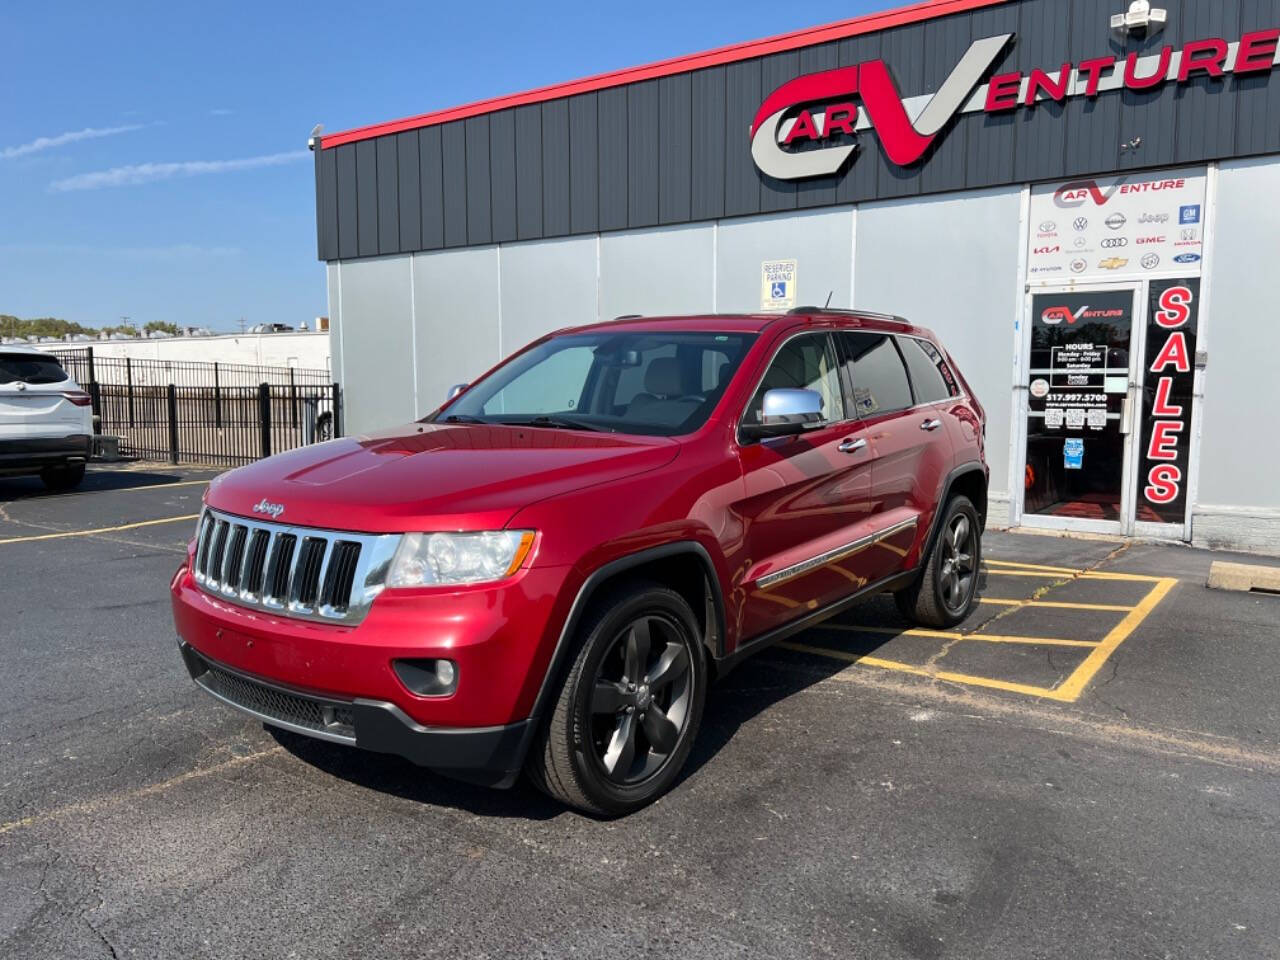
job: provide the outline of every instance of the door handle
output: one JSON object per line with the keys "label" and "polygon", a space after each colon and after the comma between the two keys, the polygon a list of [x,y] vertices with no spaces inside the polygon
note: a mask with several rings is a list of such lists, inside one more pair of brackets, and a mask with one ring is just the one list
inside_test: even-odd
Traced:
{"label": "door handle", "polygon": [[941,419],[927,419],[920,424],[920,429],[926,431],[933,431],[941,427],[942,423]]}
{"label": "door handle", "polygon": [[867,440],[864,438],[852,439],[847,439],[840,443],[837,449],[843,453],[854,453],[859,451],[867,446]]}

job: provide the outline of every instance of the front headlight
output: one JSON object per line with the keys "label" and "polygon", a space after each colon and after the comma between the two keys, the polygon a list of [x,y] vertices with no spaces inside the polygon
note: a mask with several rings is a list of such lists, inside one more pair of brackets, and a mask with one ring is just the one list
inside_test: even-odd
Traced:
{"label": "front headlight", "polygon": [[524,561],[533,543],[533,531],[491,531],[471,533],[411,533],[404,536],[393,559],[385,585],[391,588],[454,584],[472,584],[501,580],[515,573]]}

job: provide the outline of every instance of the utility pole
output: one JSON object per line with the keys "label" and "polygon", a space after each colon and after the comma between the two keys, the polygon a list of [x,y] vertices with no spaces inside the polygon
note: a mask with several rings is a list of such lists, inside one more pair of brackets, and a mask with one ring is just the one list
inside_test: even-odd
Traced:
{"label": "utility pole", "polygon": [[243,335],[245,333],[246,325],[245,317],[241,316],[239,320],[240,333]]}

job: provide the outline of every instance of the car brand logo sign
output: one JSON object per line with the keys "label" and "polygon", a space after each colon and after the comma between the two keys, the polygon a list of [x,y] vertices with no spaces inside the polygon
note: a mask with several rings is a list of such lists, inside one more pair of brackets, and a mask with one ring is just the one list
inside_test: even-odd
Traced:
{"label": "car brand logo sign", "polygon": [[1075,259],[1070,263],[1070,268],[1073,273],[1079,274],[1084,272],[1087,268],[1087,262],[1083,259]]}
{"label": "car brand logo sign", "polygon": [[1118,270],[1128,265],[1130,260],[1117,257],[1113,257],[1104,260],[1099,263],[1099,268],[1107,270]]}
{"label": "car brand logo sign", "polygon": [[1113,249],[1122,248],[1128,245],[1128,238],[1109,238],[1102,240],[1100,246],[1105,249]]}
{"label": "car brand logo sign", "polygon": [[1188,253],[1174,257],[1175,262],[1182,264],[1198,263],[1201,259],[1201,255]]}
{"label": "car brand logo sign", "polygon": [[1080,217],[1074,220],[1073,225],[1074,229],[1078,232],[1082,232],[1088,229],[1089,221],[1087,217]]}
{"label": "car brand logo sign", "polygon": [[1122,214],[1116,213],[1107,218],[1105,222],[1106,226],[1113,231],[1122,229],[1128,222],[1126,217]]}
{"label": "car brand logo sign", "polygon": [[285,505],[271,502],[264,498],[252,507],[252,512],[259,514],[269,515],[274,520],[279,518],[285,510]]}
{"label": "car brand logo sign", "polygon": [[1160,224],[1167,223],[1170,219],[1170,214],[1158,214],[1144,213],[1140,215],[1138,222],[1141,224]]}
{"label": "car brand logo sign", "polygon": [[1039,230],[1042,235],[1051,235],[1055,234],[1057,230],[1057,226],[1056,222],[1050,221],[1040,223]]}
{"label": "car brand logo sign", "polygon": [[1201,216],[1201,205],[1185,205],[1180,207],[1179,220],[1180,225],[1199,224]]}
{"label": "car brand logo sign", "polygon": [[[882,152],[892,164],[905,168],[920,163],[957,117],[975,113],[998,114],[1033,108],[1043,102],[1065,103],[1076,98],[1096,99],[1101,92],[1128,89],[1147,93],[1171,83],[1184,87],[1203,78],[1268,74],[1275,68],[1275,38],[1271,30],[1256,30],[1229,44],[1221,38],[1193,40],[1178,47],[1164,46],[1158,54],[1110,54],[1073,63],[1054,63],[1035,69],[992,74],[1016,36],[1010,33],[978,39],[969,46],[936,92],[904,98],[883,58],[803,75],[782,84],[764,99],[748,130],[751,153],[759,171],[776,179],[793,180],[837,174],[858,153],[860,132],[875,130]],[[1100,207],[1122,188],[1118,184],[1103,192],[1094,181],[1080,181],[1063,188],[1057,200],[1064,209],[1092,201]]]}
{"label": "car brand logo sign", "polygon": [[1160,265],[1160,257],[1154,253],[1147,253],[1141,260],[1141,266],[1147,270],[1154,270]]}
{"label": "car brand logo sign", "polygon": [[1073,313],[1067,306],[1059,306],[1047,308],[1042,312],[1041,319],[1045,325],[1056,326],[1065,323],[1072,325],[1090,309],[1086,304]]}

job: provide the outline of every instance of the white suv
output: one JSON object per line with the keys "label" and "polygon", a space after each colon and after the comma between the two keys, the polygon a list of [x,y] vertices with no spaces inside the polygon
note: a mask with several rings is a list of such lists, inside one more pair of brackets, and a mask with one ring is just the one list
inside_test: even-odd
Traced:
{"label": "white suv", "polygon": [[70,377],[54,355],[24,347],[0,345],[0,475],[39,474],[47,487],[57,490],[74,488],[82,481],[92,446],[92,422],[91,399]]}

